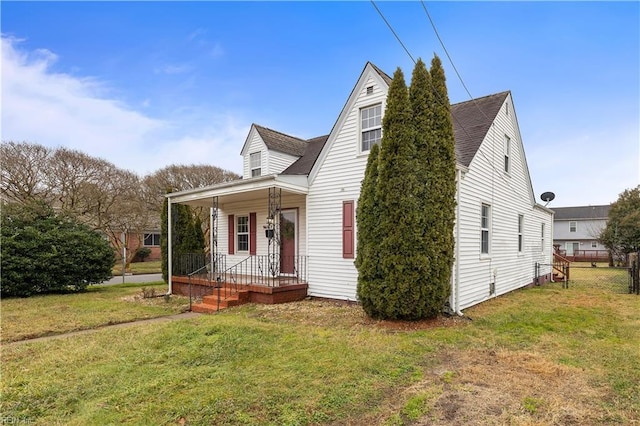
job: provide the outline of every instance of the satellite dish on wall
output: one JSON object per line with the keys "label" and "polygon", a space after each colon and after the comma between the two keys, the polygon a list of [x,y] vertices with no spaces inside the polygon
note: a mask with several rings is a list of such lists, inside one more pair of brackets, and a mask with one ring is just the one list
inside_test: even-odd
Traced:
{"label": "satellite dish on wall", "polygon": [[555,196],[556,195],[552,192],[545,192],[541,195],[540,199],[546,203],[547,204],[553,200],[554,200]]}

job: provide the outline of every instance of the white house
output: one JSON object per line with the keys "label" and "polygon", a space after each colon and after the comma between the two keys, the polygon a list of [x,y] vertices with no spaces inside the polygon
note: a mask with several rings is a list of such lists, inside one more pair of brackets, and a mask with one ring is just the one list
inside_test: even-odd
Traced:
{"label": "white house", "polygon": [[[303,276],[310,296],[356,301],[357,271],[354,265],[356,233],[355,212],[370,146],[381,140],[381,123],[391,78],[371,63],[367,63],[328,136],[304,140],[253,124],[241,152],[244,160],[243,179],[209,187],[168,194],[169,205],[180,203],[212,207],[212,238],[218,261],[216,269],[232,270],[232,266],[241,262],[243,275],[258,275],[268,271],[274,276]],[[455,260],[450,305],[456,312],[493,297],[550,277],[552,260],[553,212],[536,203],[510,91],[451,105],[455,131],[457,163],[457,196]],[[178,279],[173,277],[169,284],[171,290]]]}
{"label": "white house", "polygon": [[608,260],[608,250],[599,240],[599,236],[607,224],[610,205],[595,205],[591,206],[559,207],[554,208],[554,243],[558,248],[561,254],[573,260],[577,258],[587,260]]}

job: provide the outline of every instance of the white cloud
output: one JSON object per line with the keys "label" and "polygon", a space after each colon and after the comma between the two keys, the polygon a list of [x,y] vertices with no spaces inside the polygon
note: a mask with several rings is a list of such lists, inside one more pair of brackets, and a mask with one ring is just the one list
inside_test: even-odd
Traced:
{"label": "white cloud", "polygon": [[[56,54],[45,49],[27,52],[20,49],[19,40],[2,36],[2,140],[27,141],[51,147],[62,146],[79,150],[93,156],[103,158],[121,167],[145,174],[170,164],[206,163],[241,172],[240,150],[250,123],[241,123],[230,115],[217,116],[210,113],[206,117],[203,109],[188,117],[172,116],[166,119],[152,118],[115,99],[108,98],[109,87],[99,79],[54,72],[51,67],[57,59]],[[149,99],[141,101],[143,106],[149,104]],[[182,108],[177,104],[174,110],[178,111]]]}

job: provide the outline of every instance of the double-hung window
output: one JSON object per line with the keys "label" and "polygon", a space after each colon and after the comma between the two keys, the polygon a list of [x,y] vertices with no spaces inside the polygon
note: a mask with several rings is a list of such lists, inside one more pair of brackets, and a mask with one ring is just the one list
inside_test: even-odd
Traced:
{"label": "double-hung window", "polygon": [[489,254],[490,222],[490,206],[487,204],[482,204],[481,209],[481,254]]}
{"label": "double-hung window", "polygon": [[504,172],[506,173],[510,173],[510,152],[511,142],[509,137],[505,135],[504,140]]}
{"label": "double-hung window", "polygon": [[378,143],[381,141],[382,133],[382,124],[381,117],[382,105],[378,104],[370,107],[362,108],[360,111],[361,125],[361,151],[364,152],[369,151],[373,145]]}
{"label": "double-hung window", "polygon": [[250,156],[250,161],[251,177],[256,177],[261,176],[261,152],[257,152],[255,153],[251,153]]}
{"label": "double-hung window", "polygon": [[524,220],[524,216],[522,215],[518,215],[518,251],[520,254],[523,250],[523,236]]}
{"label": "double-hung window", "polygon": [[569,226],[569,231],[572,232],[577,232],[577,222],[575,221],[570,221]]}
{"label": "double-hung window", "polygon": [[237,251],[249,251],[249,216],[237,216]]}

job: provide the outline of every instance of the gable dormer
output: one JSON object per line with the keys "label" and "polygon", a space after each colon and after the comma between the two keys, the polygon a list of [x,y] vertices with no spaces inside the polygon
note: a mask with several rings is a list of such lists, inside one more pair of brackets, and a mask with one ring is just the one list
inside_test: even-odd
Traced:
{"label": "gable dormer", "polygon": [[253,124],[241,152],[243,159],[243,179],[255,178],[256,177],[276,174],[280,173],[301,157],[304,153],[307,146],[307,141],[255,124]]}

